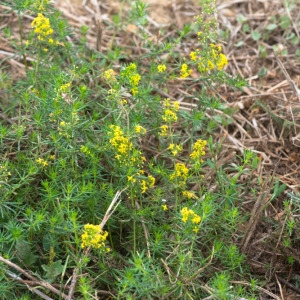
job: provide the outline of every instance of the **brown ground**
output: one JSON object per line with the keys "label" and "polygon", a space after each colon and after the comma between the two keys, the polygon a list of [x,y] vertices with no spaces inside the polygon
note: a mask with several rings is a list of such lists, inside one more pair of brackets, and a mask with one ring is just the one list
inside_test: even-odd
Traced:
{"label": "brown ground", "polygon": [[[297,223],[298,216],[288,216],[287,208],[283,206],[283,201],[289,199],[286,193],[299,192],[300,174],[300,91],[297,87],[300,83],[300,59],[295,55],[300,43],[294,44],[286,37],[292,33],[299,38],[300,3],[295,1],[296,6],[290,13],[283,0],[226,0],[218,2],[218,19],[222,30],[228,32],[227,43],[224,43],[224,50],[229,60],[227,68],[228,73],[245,77],[249,87],[234,92],[223,87],[218,90],[218,94],[229,107],[237,109],[231,125],[220,128],[219,134],[214,138],[223,141],[223,150],[219,158],[225,167],[228,162],[232,152],[243,155],[243,149],[251,149],[259,155],[260,163],[255,176],[261,178],[263,184],[259,187],[253,182],[255,188],[259,188],[256,199],[245,196],[244,210],[251,213],[250,222],[244,226],[245,236],[240,246],[248,256],[248,262],[254,272],[264,276],[270,283],[265,286],[260,299],[300,299],[300,289],[296,285],[300,275],[300,244],[295,242],[288,247],[283,247],[284,231],[288,218],[293,217]],[[96,48],[97,36],[101,35],[101,51],[106,51],[110,46],[113,38],[120,45],[135,44],[135,48],[128,46],[128,52],[132,57],[141,50],[138,27],[130,25],[120,31],[116,36],[106,26],[112,21],[112,16],[119,13],[122,8],[121,1],[100,1],[100,6],[94,5],[93,0],[87,1],[83,6],[81,0],[56,0],[55,5],[77,30],[84,24],[90,27],[88,38],[90,48]],[[165,36],[159,36],[159,31],[162,26],[166,35],[172,35],[176,28],[183,28],[184,24],[191,23],[200,10],[196,0],[148,0],[150,7],[148,34],[153,35],[153,41],[165,40]],[[292,24],[285,30],[279,27],[268,33],[267,26],[273,23],[274,18],[278,18],[283,15],[287,15]],[[271,203],[274,184],[273,177],[278,178],[280,183],[287,186],[285,193]],[[22,61],[15,58],[9,61],[15,76],[23,75]],[[0,53],[1,58],[14,51],[5,42],[5,38],[0,35],[0,50],[7,53]],[[173,98],[182,98],[182,105],[190,105],[184,101],[184,91],[175,89],[170,93]],[[250,32],[245,33],[242,29],[243,24],[237,21],[237,15],[242,15],[249,26]],[[186,41],[181,50],[187,53],[195,46],[196,41]],[[255,30],[263,34],[265,38],[255,42],[250,33]],[[293,266],[286,263],[286,256],[292,257],[295,262]],[[16,16],[12,15],[8,17],[10,23],[16,22]],[[265,56],[261,57],[258,48],[265,48]],[[295,233],[294,241],[299,240],[299,233]],[[274,46],[280,50],[276,53],[272,50]],[[125,3],[123,10],[128,10],[128,4]],[[95,19],[101,24],[96,26]],[[0,28],[6,26],[0,23]]]}

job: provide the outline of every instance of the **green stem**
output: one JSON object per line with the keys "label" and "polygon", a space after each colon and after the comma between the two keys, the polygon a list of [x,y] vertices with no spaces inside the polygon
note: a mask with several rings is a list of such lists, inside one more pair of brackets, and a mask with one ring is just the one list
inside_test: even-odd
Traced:
{"label": "green stem", "polygon": [[116,30],[115,30],[111,39],[111,42],[109,46],[109,49],[110,51],[113,47],[113,45],[117,32],[121,31],[119,29],[120,25],[122,25],[122,23],[120,24],[119,22],[122,22],[122,16],[125,2],[125,0],[123,0],[121,4],[120,10],[119,13],[119,20],[117,26]]}
{"label": "green stem", "polygon": [[40,56],[41,48],[39,45],[38,55],[35,67],[35,80],[37,84],[38,81],[38,70],[40,62]]}
{"label": "green stem", "polygon": [[[114,243],[112,239],[112,235],[111,234],[107,235],[109,236],[110,245],[113,251],[114,249],[115,251]],[[112,232],[110,226],[108,222],[107,224],[108,232],[112,233],[110,232]]]}
{"label": "green stem", "polygon": [[133,187],[131,187],[130,192],[131,203],[133,210],[133,252],[135,255],[136,251],[136,217],[137,209],[135,205],[134,198],[134,194]]}
{"label": "green stem", "polygon": [[[133,243],[134,241],[133,247],[133,251],[134,255],[136,252],[136,221],[134,216],[133,225],[133,236],[134,238]],[[134,215],[136,212],[137,211],[134,211]]]}

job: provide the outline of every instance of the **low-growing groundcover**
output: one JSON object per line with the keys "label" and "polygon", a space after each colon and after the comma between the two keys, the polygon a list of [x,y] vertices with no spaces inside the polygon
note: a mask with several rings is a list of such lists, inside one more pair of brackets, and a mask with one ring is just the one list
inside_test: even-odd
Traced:
{"label": "low-growing groundcover", "polygon": [[[256,299],[261,292],[262,278],[255,277],[246,263],[246,257],[238,247],[243,238],[243,225],[247,219],[240,208],[244,195],[251,192],[255,198],[256,192],[240,179],[244,176],[252,180],[260,159],[251,150],[245,150],[229,173],[218,163],[222,145],[213,140],[213,133],[221,126],[230,124],[232,112],[211,92],[223,84],[235,89],[245,85],[244,80],[228,76],[224,69],[229,62],[218,39],[214,0],[201,1],[203,10],[194,23],[184,27],[177,36],[162,43],[153,43],[144,27],[147,21],[147,6],[138,0],[133,3],[129,21],[138,25],[145,49],[133,59],[118,47],[102,52],[88,48],[86,36],[88,28],[82,27],[80,39],[70,39],[73,35],[72,30],[56,10],[46,1],[9,1],[4,4],[7,12],[16,11],[19,23],[17,40],[7,26],[3,32],[18,51],[27,76],[13,82],[4,62],[1,69],[2,88],[6,95],[1,98],[2,119],[0,130],[1,147],[0,174],[1,181],[0,226],[1,279],[0,294],[2,299],[223,299]],[[186,103],[169,95],[169,87],[175,85],[189,88]],[[186,38],[193,39],[198,46],[188,54],[177,50]],[[285,189],[278,184],[273,197],[277,196]],[[32,17],[31,25],[27,26],[24,14]],[[202,90],[193,89],[194,85],[200,83]]]}

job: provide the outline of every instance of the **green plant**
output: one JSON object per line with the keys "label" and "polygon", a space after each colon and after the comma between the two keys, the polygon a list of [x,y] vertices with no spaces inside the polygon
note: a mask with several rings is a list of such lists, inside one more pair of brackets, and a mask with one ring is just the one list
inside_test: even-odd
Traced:
{"label": "green plant", "polygon": [[[68,25],[46,1],[19,1],[10,3],[12,9],[19,11],[20,31],[19,49],[26,62],[26,77],[14,84],[11,92],[15,98],[15,102],[1,103],[3,111],[13,123],[10,130],[2,124],[0,137],[2,158],[0,164],[1,198],[0,214],[1,220],[1,256],[29,269],[41,280],[60,286],[54,292],[58,298],[66,298],[68,278],[73,278],[69,294],[76,293],[77,299],[90,299],[100,290],[107,290],[118,299],[189,298],[200,299],[210,294],[220,300],[253,291],[230,287],[229,279],[249,276],[244,260],[235,244],[238,229],[243,220],[239,206],[244,186],[239,181],[241,176],[256,168],[258,160],[251,151],[246,151],[238,164],[233,166],[234,176],[229,175],[217,164],[221,145],[213,140],[211,135],[221,124],[230,124],[230,117],[222,102],[207,92],[224,83],[236,87],[243,85],[245,81],[232,78],[223,71],[228,62],[221,45],[217,44],[217,23],[214,17],[215,1],[202,1],[203,12],[197,19],[194,27],[186,26],[174,39],[160,45],[146,42],[149,37],[144,30],[140,36],[148,50],[131,61],[121,49],[112,45],[108,53],[87,53],[85,45],[87,28],[81,28],[82,37],[76,45],[67,41]],[[3,299],[24,298],[25,287],[10,281],[8,266],[1,264]],[[196,97],[197,103],[193,112],[185,111],[183,104],[167,96],[173,81],[193,95],[185,104],[191,104]],[[138,0],[130,13],[130,21],[145,28],[147,6]],[[175,50],[181,41],[196,34],[202,46],[185,55]],[[21,14],[26,10],[34,16],[30,32],[24,33]],[[215,188],[211,189],[205,177],[212,169]],[[201,83],[202,89],[197,95],[191,85]],[[121,30],[123,21],[115,21],[116,30]],[[26,61],[27,54],[34,58],[32,64]],[[213,265],[217,265],[224,270],[218,273]],[[91,77],[95,85],[89,85]]]}

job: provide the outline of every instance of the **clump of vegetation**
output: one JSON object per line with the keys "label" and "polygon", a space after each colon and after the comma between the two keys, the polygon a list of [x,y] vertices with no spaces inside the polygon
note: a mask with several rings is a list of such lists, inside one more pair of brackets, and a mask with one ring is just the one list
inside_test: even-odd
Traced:
{"label": "clump of vegetation", "polygon": [[[1,108],[8,119],[0,124],[1,157],[0,164],[1,198],[0,209],[1,299],[36,299],[48,296],[57,299],[97,299],[101,293],[119,299],[227,299],[256,299],[257,283],[252,277],[243,255],[235,243],[243,237],[240,230],[245,218],[240,209],[243,193],[248,187],[241,184],[239,179],[256,168],[259,160],[253,152],[247,150],[234,167],[234,175],[227,174],[218,163],[221,146],[211,136],[220,124],[230,124],[230,111],[209,91],[224,83],[236,89],[245,84],[243,80],[230,77],[224,70],[228,62],[221,46],[218,42],[214,0],[202,1],[203,11],[194,24],[185,27],[176,39],[160,44],[148,43],[147,31],[143,32],[146,51],[133,61],[117,47],[105,53],[87,51],[85,35],[88,29],[82,27],[82,36],[77,44],[69,42],[67,38],[72,32],[64,19],[45,1],[10,2],[10,8],[18,12],[20,40],[10,40],[18,48],[26,66],[26,76],[5,90],[9,101],[1,103]],[[170,81],[190,87],[190,103],[193,110],[185,110],[184,104],[167,95]],[[201,46],[186,55],[177,51],[177,46],[187,37],[197,39]],[[132,15],[136,23],[141,24],[146,21],[147,6],[137,0]],[[23,29],[22,12],[33,15],[30,32]],[[202,91],[193,91],[192,84],[202,82]]]}

